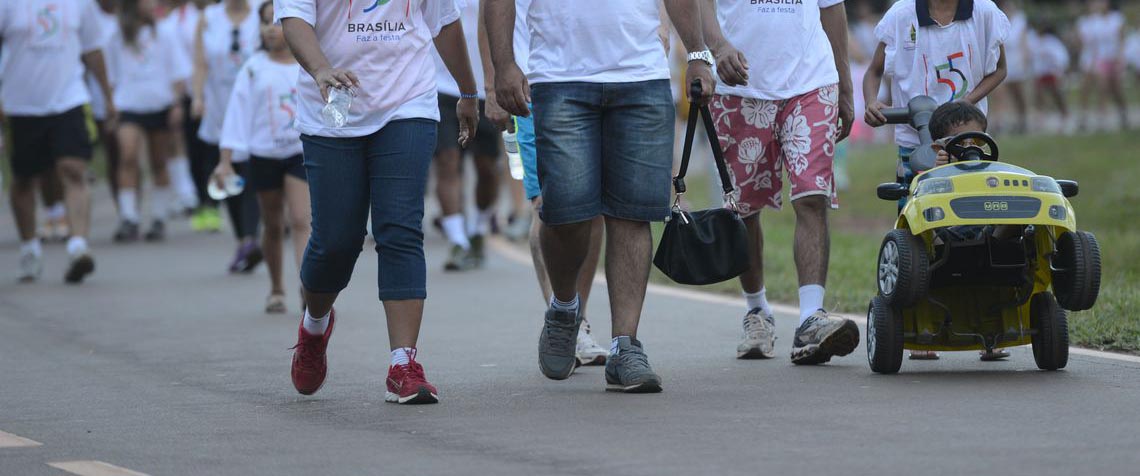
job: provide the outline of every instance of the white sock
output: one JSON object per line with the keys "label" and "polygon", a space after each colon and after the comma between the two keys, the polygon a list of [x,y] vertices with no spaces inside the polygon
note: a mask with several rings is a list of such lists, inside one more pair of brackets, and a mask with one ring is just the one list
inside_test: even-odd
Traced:
{"label": "white sock", "polygon": [[150,214],[153,219],[158,220],[164,220],[170,215],[171,193],[170,187],[156,187],[151,190],[150,197]]}
{"label": "white sock", "polygon": [[55,204],[45,208],[45,218],[54,221],[63,219],[66,215],[66,210],[65,206],[63,202],[59,202]]}
{"label": "white sock", "polygon": [[559,301],[555,296],[552,295],[550,305],[551,309],[558,311],[577,312],[580,305],[580,300],[578,295],[576,294],[572,300],[568,302]]}
{"label": "white sock", "polygon": [[416,348],[412,347],[400,347],[391,351],[391,366],[403,365],[407,365],[414,359],[417,352]]}
{"label": "white sock", "polygon": [[42,247],[39,238],[35,238],[21,243],[20,250],[21,254],[32,254],[36,256],[42,256]]}
{"label": "white sock", "polygon": [[470,248],[470,244],[466,232],[464,225],[464,218],[462,214],[455,214],[442,217],[441,224],[445,234],[451,243],[459,246],[465,250]]}
{"label": "white sock", "polygon": [[817,311],[823,308],[825,290],[824,286],[812,284],[799,287],[800,317],[800,324]]}
{"label": "white sock", "polygon": [[752,309],[760,308],[765,316],[774,314],[766,298],[766,288],[762,286],[761,290],[755,293],[742,293],[746,300],[746,312],[751,312]]}
{"label": "white sock", "polygon": [[67,243],[67,251],[69,255],[74,256],[88,252],[88,244],[86,239],[81,236],[71,236]]}
{"label": "white sock", "polygon": [[485,236],[491,234],[491,222],[494,215],[494,209],[479,210],[475,218],[469,221],[469,236]]}
{"label": "white sock", "polygon": [[167,167],[174,188],[177,192],[180,204],[184,207],[189,208],[195,208],[198,204],[198,199],[188,159],[185,157],[176,157],[167,161]]}
{"label": "white sock", "polygon": [[123,220],[135,223],[139,223],[139,212],[137,206],[137,197],[136,190],[127,188],[125,189],[120,189],[118,193],[119,214]]}
{"label": "white sock", "polygon": [[310,314],[308,309],[306,309],[302,325],[306,332],[313,335],[323,335],[327,330],[329,323],[329,318],[332,311],[325,315],[319,318],[315,318]]}

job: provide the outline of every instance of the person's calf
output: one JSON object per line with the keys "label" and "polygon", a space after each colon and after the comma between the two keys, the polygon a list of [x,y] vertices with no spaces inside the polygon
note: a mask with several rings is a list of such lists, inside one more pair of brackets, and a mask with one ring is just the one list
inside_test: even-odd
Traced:
{"label": "person's calf", "polygon": [[794,249],[794,256],[800,285],[814,284],[825,285],[829,260],[830,240],[827,213],[829,206],[829,198],[822,195],[814,195],[797,199],[793,204],[796,214],[796,223]]}
{"label": "person's calf", "polygon": [[607,255],[605,265],[613,323],[613,335],[635,337],[644,301],[652,257],[652,238],[649,223],[606,217],[606,245]]}
{"label": "person's calf", "polygon": [[587,254],[589,245],[590,221],[569,224],[555,225],[544,225],[540,231],[540,239],[543,255],[554,296],[565,302],[571,301],[577,293],[577,280]]}

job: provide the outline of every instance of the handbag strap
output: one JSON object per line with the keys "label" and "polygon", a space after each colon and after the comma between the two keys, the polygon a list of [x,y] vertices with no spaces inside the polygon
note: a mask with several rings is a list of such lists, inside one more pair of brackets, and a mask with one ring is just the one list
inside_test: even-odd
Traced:
{"label": "handbag strap", "polygon": [[[708,106],[698,106],[691,104],[687,123],[687,127],[680,167],[678,173],[673,180],[674,189],[678,196],[686,192],[685,178],[689,166],[695,135],[698,115],[702,116],[705,129],[719,174],[723,192],[726,196],[730,196],[735,190],[728,172],[727,165],[720,145],[713,118]],[[691,85],[691,97],[699,97],[701,92],[700,81],[694,80]]]}

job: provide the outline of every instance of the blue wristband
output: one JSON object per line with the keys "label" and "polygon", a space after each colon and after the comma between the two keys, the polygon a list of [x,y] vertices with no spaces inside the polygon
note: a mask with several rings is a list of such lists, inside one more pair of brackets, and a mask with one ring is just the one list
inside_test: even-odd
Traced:
{"label": "blue wristband", "polygon": [[479,99],[478,94],[471,94],[461,93],[460,96],[461,99]]}

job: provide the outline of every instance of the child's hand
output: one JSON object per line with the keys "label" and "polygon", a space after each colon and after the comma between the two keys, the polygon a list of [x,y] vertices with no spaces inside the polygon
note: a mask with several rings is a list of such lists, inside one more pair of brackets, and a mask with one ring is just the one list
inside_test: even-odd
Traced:
{"label": "child's hand", "polygon": [[950,161],[950,156],[948,152],[942,148],[937,151],[937,156],[935,166],[940,166],[948,164]]}
{"label": "child's hand", "polygon": [[880,110],[889,106],[879,101],[874,101],[876,102],[868,103],[866,108],[864,121],[870,126],[877,127],[886,124],[887,120]]}

